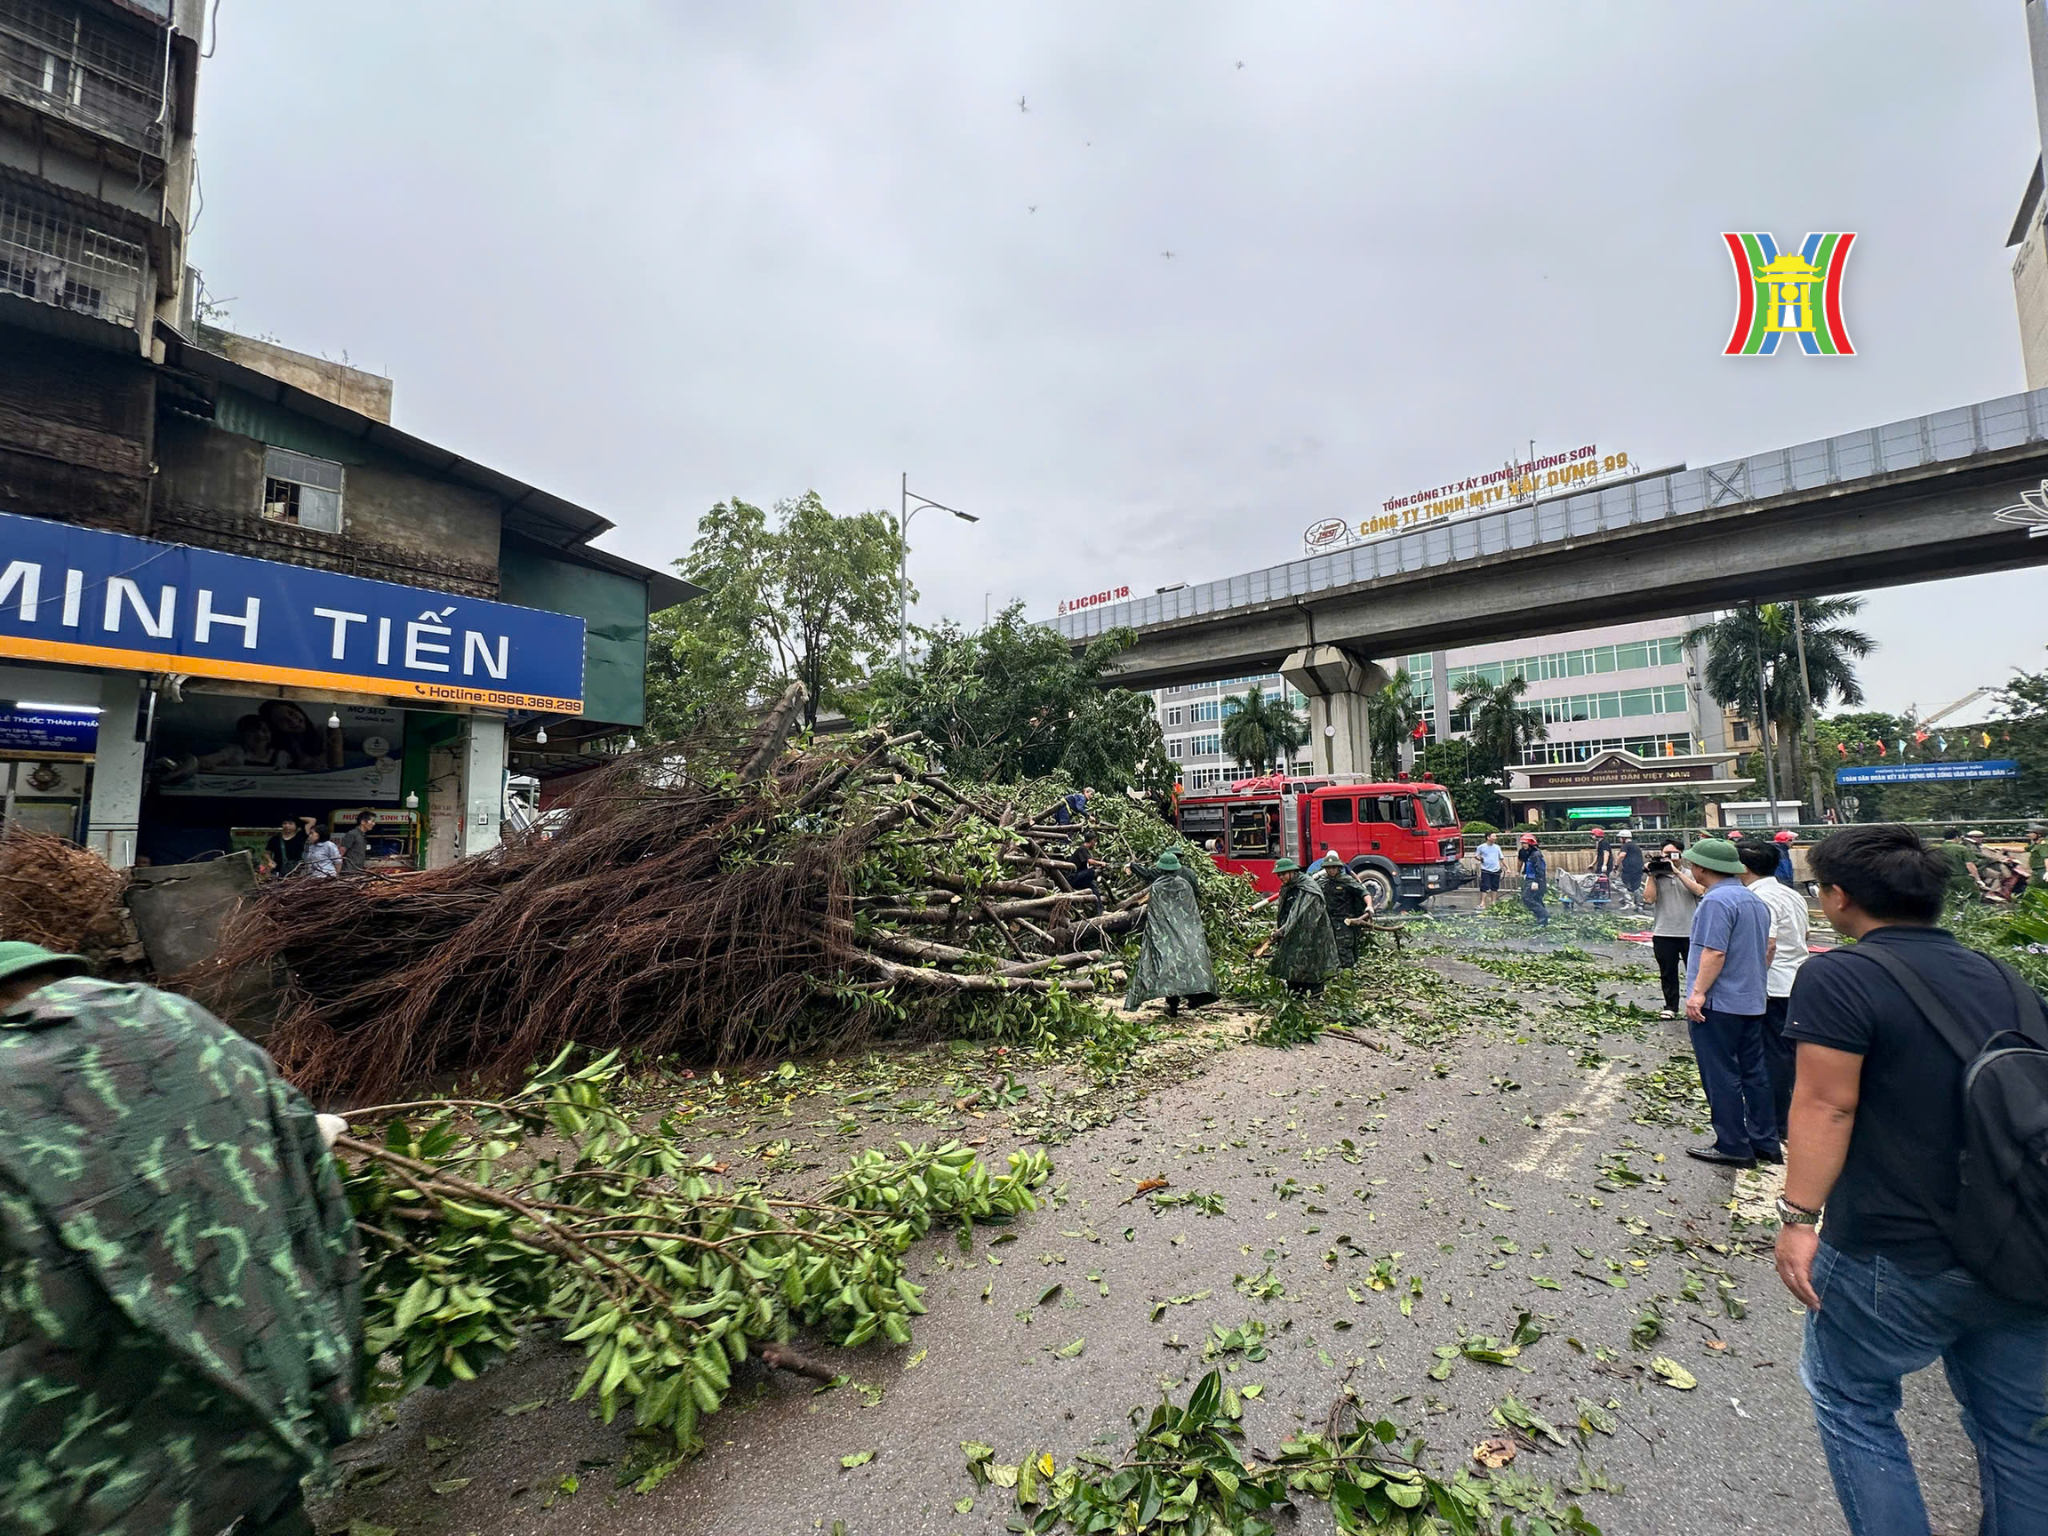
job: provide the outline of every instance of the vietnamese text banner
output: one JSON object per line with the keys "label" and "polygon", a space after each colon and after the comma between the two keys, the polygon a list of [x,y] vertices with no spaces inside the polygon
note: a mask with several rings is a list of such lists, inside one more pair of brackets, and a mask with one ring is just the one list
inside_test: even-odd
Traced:
{"label": "vietnamese text banner", "polygon": [[1951,781],[1991,778],[2014,778],[2020,776],[2017,760],[1982,760],[1978,761],[1948,761],[1886,766],[1849,767],[1837,770],[1835,778],[1838,785]]}
{"label": "vietnamese text banner", "polygon": [[90,757],[96,752],[97,711],[82,709],[29,709],[17,705],[12,710],[0,708],[0,754],[16,754],[53,759]]}
{"label": "vietnamese text banner", "polygon": [[0,656],[138,671],[178,673],[491,708],[581,714],[585,621],[572,616],[0,513]]}

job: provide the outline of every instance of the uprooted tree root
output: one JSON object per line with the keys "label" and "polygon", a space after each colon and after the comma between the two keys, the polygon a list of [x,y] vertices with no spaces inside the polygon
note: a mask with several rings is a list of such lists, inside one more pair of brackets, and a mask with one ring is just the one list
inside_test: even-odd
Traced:
{"label": "uprooted tree root", "polygon": [[1097,916],[1051,857],[1072,831],[1031,825],[1021,791],[996,810],[915,759],[913,740],[875,731],[834,748],[788,753],[758,776],[703,769],[672,747],[622,757],[569,797],[567,826],[556,836],[510,839],[500,851],[429,872],[361,880],[291,880],[269,886],[234,919],[215,954],[179,982],[204,1002],[230,1008],[236,979],[252,967],[276,978],[278,1026],[265,1045],[302,1090],[320,1101],[360,1103],[457,1073],[505,1082],[569,1044],[720,1063],[845,1044],[881,1018],[938,1028],[959,1010],[1017,997],[1092,992],[1091,970],[1115,958],[1106,941],[1142,920],[1141,895]]}
{"label": "uprooted tree root", "polygon": [[123,941],[121,904],[127,876],[84,848],[60,838],[14,826],[0,834],[0,940],[28,941],[59,952],[91,951],[118,945]]}

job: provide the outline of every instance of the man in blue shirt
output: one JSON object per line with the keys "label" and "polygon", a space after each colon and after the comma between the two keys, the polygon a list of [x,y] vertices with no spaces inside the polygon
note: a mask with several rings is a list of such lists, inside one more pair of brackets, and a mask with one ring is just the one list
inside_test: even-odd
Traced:
{"label": "man in blue shirt", "polygon": [[1796,889],[1797,885],[1791,850],[1795,839],[1790,830],[1780,830],[1775,835],[1774,841],[1777,858],[1775,878],[1788,887]]}
{"label": "man in blue shirt", "polygon": [[1684,855],[1706,889],[1693,918],[1688,957],[1686,1015],[1715,1134],[1712,1146],[1686,1148],[1688,1156],[1707,1162],[1740,1167],[1783,1161],[1764,1048],[1763,1025],[1768,1003],[1767,976],[1773,947],[1771,914],[1762,901],[1740,882],[1744,867],[1732,842],[1709,838],[1696,844]]}

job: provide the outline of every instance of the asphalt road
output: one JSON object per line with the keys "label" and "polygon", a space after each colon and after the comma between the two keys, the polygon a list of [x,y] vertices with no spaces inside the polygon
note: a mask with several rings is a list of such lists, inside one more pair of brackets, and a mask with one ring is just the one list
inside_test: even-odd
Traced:
{"label": "asphalt road", "polygon": [[[709,1424],[706,1451],[642,1495],[620,1485],[635,1448],[623,1423],[606,1428],[567,1398],[582,1361],[543,1346],[467,1388],[408,1399],[392,1428],[349,1449],[351,1489],[317,1509],[323,1531],[575,1536],[633,1532],[718,1536],[845,1530],[848,1536],[943,1536],[1004,1530],[1008,1496],[971,1483],[959,1442],[987,1441],[1004,1461],[1127,1446],[1130,1414],[1198,1379],[1212,1327],[1264,1324],[1266,1359],[1226,1358],[1229,1382],[1262,1389],[1244,1412],[1248,1445],[1267,1448],[1324,1418],[1347,1388],[1364,1410],[1414,1428],[1444,1468],[1465,1464],[1506,1394],[1570,1432],[1580,1397],[1611,1406],[1619,1427],[1562,1450],[1521,1449],[1512,1470],[1558,1486],[1599,1468],[1625,1491],[1570,1494],[1609,1536],[1710,1532],[1842,1533],[1797,1365],[1802,1315],[1769,1268],[1763,1185],[1683,1158],[1692,1131],[1631,1118],[1656,1107],[1630,1080],[1685,1047],[1677,1024],[1567,1038],[1556,995],[1442,954],[1426,962],[1453,987],[1433,1013],[1495,1009],[1505,994],[1527,1008],[1531,1028],[1496,1024],[1421,1048],[1380,1031],[1386,1051],[1335,1038],[1286,1052],[1238,1043],[1052,1152],[1063,1199],[1012,1228],[978,1230],[971,1254],[935,1238],[918,1255],[928,1309],[908,1350],[817,1351],[861,1385],[817,1392],[814,1383],[753,1368],[755,1386]],[[1908,1381],[1904,1416],[1939,1533],[1976,1530],[1975,1465],[1938,1371]],[[1441,1381],[1437,1349],[1475,1334],[1507,1339],[1526,1310],[1544,1335],[1504,1366],[1457,1357]],[[1607,946],[1608,995],[1655,1007],[1654,982],[1627,946]],[[1126,1198],[1152,1176],[1223,1201],[1220,1215]],[[1660,1355],[1690,1371],[1698,1386],[1674,1390],[1647,1368]],[[1449,939],[1502,953],[1498,931],[1451,925]],[[1294,1530],[1330,1531],[1328,1510],[1304,1500]],[[1634,1348],[1630,1331],[1654,1303],[1661,1334]],[[989,1121],[987,1154],[1005,1150],[1000,1121]],[[845,1471],[840,1458],[865,1450],[873,1460]]]}

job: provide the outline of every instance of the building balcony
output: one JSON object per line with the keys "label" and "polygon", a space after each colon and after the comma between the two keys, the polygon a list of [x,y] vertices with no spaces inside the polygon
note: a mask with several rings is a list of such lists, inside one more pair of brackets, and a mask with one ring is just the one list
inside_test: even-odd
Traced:
{"label": "building balcony", "polygon": [[168,91],[168,30],[125,26],[79,4],[55,0],[0,0],[0,98],[59,120],[87,134],[162,159],[172,114]]}
{"label": "building balcony", "polygon": [[116,234],[82,208],[10,182],[0,181],[0,291],[83,316],[132,329],[149,310],[144,291],[149,265],[144,245]]}

